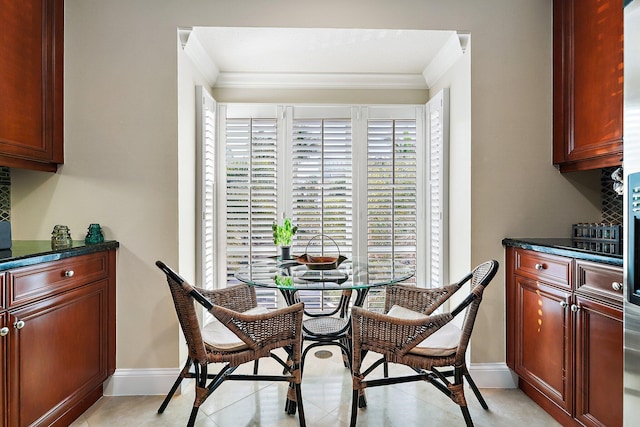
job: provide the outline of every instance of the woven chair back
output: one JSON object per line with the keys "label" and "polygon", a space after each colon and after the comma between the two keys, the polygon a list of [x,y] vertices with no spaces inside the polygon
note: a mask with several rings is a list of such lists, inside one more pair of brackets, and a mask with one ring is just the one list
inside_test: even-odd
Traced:
{"label": "woven chair back", "polygon": [[475,322],[477,314],[483,295],[484,291],[495,275],[498,269],[499,264],[494,259],[481,264],[474,269],[472,273],[470,287],[471,287],[470,294],[476,296],[467,307],[462,326],[462,333],[456,356],[456,364],[464,362],[465,352],[468,345]]}
{"label": "woven chair back", "polygon": [[179,322],[187,343],[189,355],[193,360],[202,364],[207,364],[207,359],[204,342],[202,338],[200,326],[195,307],[195,302],[193,298],[176,280],[167,274],[167,280],[173,300],[176,312]]}

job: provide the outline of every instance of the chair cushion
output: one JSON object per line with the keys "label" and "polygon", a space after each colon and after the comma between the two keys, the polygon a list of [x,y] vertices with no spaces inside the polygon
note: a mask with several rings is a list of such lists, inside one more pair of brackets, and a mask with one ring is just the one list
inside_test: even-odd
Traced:
{"label": "chair cushion", "polygon": [[[239,351],[248,348],[246,344],[233,332],[220,322],[217,318],[213,317],[202,329],[202,337],[204,342],[208,345],[220,351]],[[269,312],[267,308],[258,306],[250,309],[242,314],[256,315],[265,314]]]}
{"label": "chair cushion", "polygon": [[[449,322],[436,331],[412,349],[409,353],[425,356],[449,356],[455,353],[462,333],[458,327]],[[423,313],[417,312],[395,304],[389,311],[387,315],[398,318],[409,320],[415,320],[429,317]]]}

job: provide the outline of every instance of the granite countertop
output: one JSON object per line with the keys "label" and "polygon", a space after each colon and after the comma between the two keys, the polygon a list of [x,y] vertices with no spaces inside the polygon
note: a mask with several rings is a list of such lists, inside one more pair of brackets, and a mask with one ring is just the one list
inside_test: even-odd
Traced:
{"label": "granite countertop", "polygon": [[0,250],[0,271],[67,258],[117,248],[119,247],[119,242],[115,241],[107,241],[95,244],[87,244],[82,240],[73,241],[71,247],[60,249],[51,249],[51,240],[13,240],[11,249],[4,250]]}
{"label": "granite countertop", "polygon": [[527,249],[550,254],[575,258],[588,261],[604,263],[619,266],[623,266],[623,256],[615,254],[608,254],[575,248],[572,238],[505,238],[502,242],[503,246]]}

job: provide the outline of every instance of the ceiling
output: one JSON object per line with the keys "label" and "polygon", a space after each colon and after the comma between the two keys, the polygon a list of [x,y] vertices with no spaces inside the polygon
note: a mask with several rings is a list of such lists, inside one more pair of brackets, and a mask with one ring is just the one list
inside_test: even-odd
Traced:
{"label": "ceiling", "polygon": [[359,29],[214,27],[194,27],[180,31],[183,46],[215,87],[267,87],[275,85],[297,87],[366,87],[377,88],[400,87],[429,88],[430,72],[441,68],[451,61],[451,50],[462,52],[461,40],[455,31]]}

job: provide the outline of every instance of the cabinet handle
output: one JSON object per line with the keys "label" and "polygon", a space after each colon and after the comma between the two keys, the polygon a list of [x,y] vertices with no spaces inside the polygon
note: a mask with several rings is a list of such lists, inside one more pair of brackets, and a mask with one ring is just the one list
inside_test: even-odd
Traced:
{"label": "cabinet handle", "polygon": [[6,336],[9,332],[9,328],[5,326],[0,329],[0,336]]}
{"label": "cabinet handle", "polygon": [[560,301],[560,305],[562,308],[566,308],[569,304],[565,301]]}
{"label": "cabinet handle", "polygon": [[544,270],[545,268],[544,264],[538,263],[536,263],[534,267],[537,270]]}
{"label": "cabinet handle", "polygon": [[64,272],[64,276],[67,277],[73,277],[75,273],[74,272],[73,270],[68,270]]}
{"label": "cabinet handle", "polygon": [[613,282],[612,285],[613,290],[618,291],[622,291],[623,287],[623,285],[621,283],[617,282]]}
{"label": "cabinet handle", "polygon": [[23,328],[25,326],[25,322],[21,320],[19,320],[14,323],[14,327],[19,330]]}
{"label": "cabinet handle", "polygon": [[580,309],[581,308],[577,305],[573,304],[571,306],[571,311],[574,312],[578,312]]}

